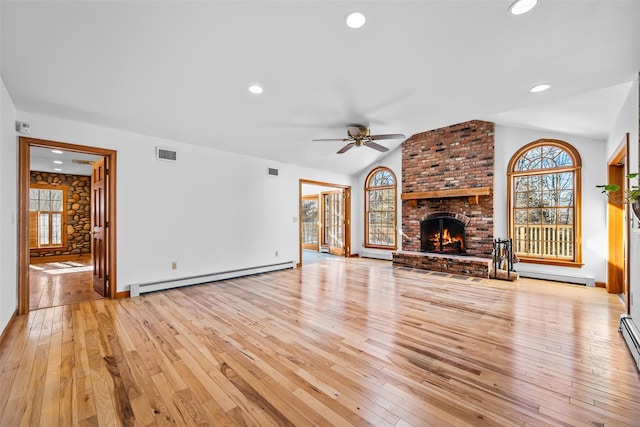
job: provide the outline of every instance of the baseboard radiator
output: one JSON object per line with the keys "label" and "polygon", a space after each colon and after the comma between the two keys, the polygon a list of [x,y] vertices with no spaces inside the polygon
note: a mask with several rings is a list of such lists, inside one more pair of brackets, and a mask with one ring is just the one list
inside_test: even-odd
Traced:
{"label": "baseboard radiator", "polygon": [[287,262],[251,267],[224,271],[200,275],[183,278],[136,284],[130,284],[130,297],[136,297],[143,293],[170,289],[180,287],[188,286],[241,277],[251,275],[293,268],[297,267],[295,261],[289,261]]}
{"label": "baseboard radiator", "polygon": [[591,287],[595,287],[595,277],[587,274],[582,275],[578,274],[576,275],[556,274],[529,270],[515,263],[515,269],[520,275],[520,277],[525,277],[546,280],[570,283],[581,284]]}
{"label": "baseboard radiator", "polygon": [[363,258],[369,258],[385,260],[391,260],[393,259],[392,254],[391,252],[378,252],[362,251],[361,255],[359,255]]}
{"label": "baseboard radiator", "polygon": [[636,363],[637,368],[640,370],[640,334],[632,318],[628,314],[624,314],[620,316],[619,326],[618,329],[624,338],[629,349]]}

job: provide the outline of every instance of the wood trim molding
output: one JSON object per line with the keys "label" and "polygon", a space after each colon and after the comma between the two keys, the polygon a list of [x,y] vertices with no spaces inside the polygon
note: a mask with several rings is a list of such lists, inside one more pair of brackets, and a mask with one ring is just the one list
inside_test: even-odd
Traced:
{"label": "wood trim molding", "polygon": [[30,169],[30,148],[29,139],[20,137],[18,151],[19,151],[18,174],[18,214],[19,218],[18,223],[18,305],[17,309],[19,316],[29,312],[29,298],[30,294],[29,285],[29,265],[30,259],[29,236],[29,217],[28,219],[29,205]]}
{"label": "wood trim molding", "polygon": [[128,291],[124,291],[118,292],[116,294],[116,299],[130,298],[130,291],[126,290]]}
{"label": "wood trim molding", "polygon": [[580,262],[569,261],[565,261],[556,259],[548,259],[532,258],[528,258],[520,256],[520,262],[524,263],[550,265],[567,267],[572,268],[580,268],[584,266],[584,264]]}
{"label": "wood trim molding", "polygon": [[[624,243],[629,241],[629,227],[625,227],[624,219],[628,214],[628,209],[625,215],[626,205],[615,203],[609,199],[607,205],[607,233],[608,237],[607,276],[606,288],[608,293],[625,293],[626,312],[629,314],[630,305],[628,288],[628,261],[628,244]],[[629,133],[627,133],[607,162],[607,182],[618,185],[622,188],[628,188],[628,183],[625,177],[628,173],[629,151]],[[620,248],[625,248],[623,253]]]}

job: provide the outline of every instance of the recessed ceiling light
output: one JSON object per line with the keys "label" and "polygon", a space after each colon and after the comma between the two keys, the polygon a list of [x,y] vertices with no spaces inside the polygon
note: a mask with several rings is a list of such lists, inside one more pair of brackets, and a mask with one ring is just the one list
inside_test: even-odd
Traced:
{"label": "recessed ceiling light", "polygon": [[63,151],[55,149],[50,151],[53,153],[56,154],[63,154]]}
{"label": "recessed ceiling light", "polygon": [[359,12],[350,12],[345,18],[346,24],[351,28],[355,29],[360,28],[365,24],[366,20],[366,18],[363,13]]}
{"label": "recessed ceiling light", "polygon": [[62,171],[62,169],[60,168],[54,168],[54,171]]}
{"label": "recessed ceiling light", "polygon": [[509,8],[509,12],[513,15],[521,15],[526,13],[533,9],[537,4],[539,0],[516,0],[511,4]]}
{"label": "recessed ceiling light", "polygon": [[255,85],[253,85],[248,88],[248,89],[251,93],[255,94],[259,94],[263,93],[263,89],[261,86]]}
{"label": "recessed ceiling light", "polygon": [[539,84],[531,88],[530,91],[532,93],[538,93],[543,92],[547,90],[551,87],[551,85],[547,83],[541,83],[543,84]]}
{"label": "recessed ceiling light", "polygon": [[53,163],[58,164],[63,164],[63,162],[59,160],[54,160]]}

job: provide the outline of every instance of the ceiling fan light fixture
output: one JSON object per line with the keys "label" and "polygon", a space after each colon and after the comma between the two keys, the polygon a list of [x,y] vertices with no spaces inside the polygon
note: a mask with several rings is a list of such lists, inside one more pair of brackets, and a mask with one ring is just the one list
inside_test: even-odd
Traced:
{"label": "ceiling fan light fixture", "polygon": [[513,15],[521,15],[526,13],[530,11],[538,4],[538,0],[516,0],[511,4],[509,8],[509,12]]}
{"label": "ceiling fan light fixture", "polygon": [[254,94],[259,94],[263,93],[263,89],[261,86],[257,85],[252,85],[248,87],[249,92],[250,92]]}
{"label": "ceiling fan light fixture", "polygon": [[548,83],[542,83],[534,86],[530,89],[530,93],[538,93],[543,92],[549,89],[550,89],[551,85]]}
{"label": "ceiling fan light fixture", "polygon": [[355,11],[347,14],[345,18],[345,21],[348,27],[355,29],[361,28],[366,22],[366,16],[361,12]]}

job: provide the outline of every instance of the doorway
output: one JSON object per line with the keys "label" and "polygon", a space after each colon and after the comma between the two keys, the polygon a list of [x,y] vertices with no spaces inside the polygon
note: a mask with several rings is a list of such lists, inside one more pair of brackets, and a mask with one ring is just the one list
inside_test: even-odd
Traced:
{"label": "doorway", "polygon": [[[608,253],[606,290],[610,293],[624,294],[627,313],[630,309],[628,274],[629,270],[628,259],[629,228],[627,222],[629,215],[627,205],[620,200],[616,200],[616,195],[610,195],[607,206]],[[629,134],[628,132],[608,162],[608,172],[607,183],[616,184],[623,190],[629,187],[626,176],[628,172]]]}
{"label": "doorway", "polygon": [[[39,303],[31,304],[32,293],[31,278],[40,280],[50,294],[67,281],[77,286],[81,281],[83,288],[76,299],[95,299],[97,291],[99,297],[115,298],[117,294],[115,262],[116,256],[115,186],[116,168],[116,151],[112,150],[30,138],[19,137],[18,188],[19,193],[18,214],[18,314],[26,314],[30,309],[39,307]],[[65,193],[59,205],[72,210],[87,210],[91,213],[80,228],[84,231],[76,233],[75,221],[83,221],[74,211],[70,221],[75,224],[67,224],[68,216],[59,211],[47,211],[40,208],[32,209],[33,205],[38,203],[31,188],[32,178],[31,167],[32,153],[44,150],[74,153],[89,159],[94,159],[89,188],[85,186],[79,194],[71,197]],[[90,195],[90,206],[83,206],[79,203],[67,203],[85,192],[88,188]],[[60,183],[60,174],[51,189],[69,187]],[[101,165],[102,181],[96,180],[96,165]],[[66,299],[58,295],[57,303],[77,302]],[[45,252],[50,255],[62,254],[54,257],[35,257]],[[39,262],[32,263],[32,252],[36,248],[33,259],[42,258]],[[96,188],[102,189],[96,198]],[[68,239],[78,239],[69,245]],[[60,249],[51,251],[56,244]],[[45,202],[43,206],[54,206]],[[45,299],[52,297],[39,295]],[[48,221],[47,216],[54,218]]]}
{"label": "doorway", "polygon": [[349,257],[351,253],[351,226],[351,190],[350,186],[300,179],[299,184],[299,216],[300,220],[299,247],[299,267],[303,262],[303,251],[315,254],[312,259],[316,259],[318,254],[328,254],[341,257]]}

